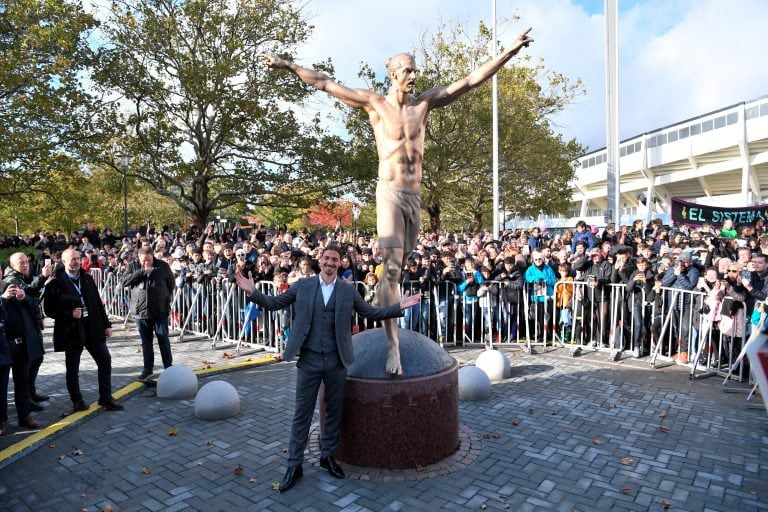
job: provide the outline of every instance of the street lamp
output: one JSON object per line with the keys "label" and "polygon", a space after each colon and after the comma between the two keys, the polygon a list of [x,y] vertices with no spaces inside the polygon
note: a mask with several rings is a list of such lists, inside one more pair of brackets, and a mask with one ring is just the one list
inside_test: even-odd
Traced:
{"label": "street lamp", "polygon": [[352,206],[353,224],[354,224],[353,229],[355,237],[355,243],[357,243],[357,222],[361,213],[361,211],[357,204],[353,204]]}
{"label": "street lamp", "polygon": [[123,237],[126,237],[128,232],[128,218],[127,195],[127,169],[129,165],[130,161],[130,155],[123,153],[121,153],[116,156],[119,158],[123,176],[123,204],[124,224]]}

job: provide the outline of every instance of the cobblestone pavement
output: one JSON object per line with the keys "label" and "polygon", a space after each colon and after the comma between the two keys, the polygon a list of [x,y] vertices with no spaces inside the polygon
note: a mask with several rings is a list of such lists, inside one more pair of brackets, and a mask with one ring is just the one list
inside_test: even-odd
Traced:
{"label": "cobblestone pavement", "polygon": [[[108,413],[94,406],[88,412],[62,417],[71,407],[63,383],[63,354],[48,353],[39,378],[42,391],[53,396],[46,410],[35,417],[54,426],[34,434],[16,428],[15,416],[0,448],[0,511],[164,511],[297,510],[310,511],[411,510],[500,510],[615,511],[632,510],[739,511],[768,510],[768,416],[764,410],[745,408],[744,393],[724,393],[721,378],[690,380],[686,370],[675,366],[653,370],[641,362],[608,362],[606,355],[590,354],[571,359],[563,348],[533,355],[509,350],[514,376],[494,386],[489,401],[459,403],[461,434],[470,438],[474,454],[452,472],[434,471],[431,467],[395,472],[383,480],[358,478],[364,468],[346,468],[358,477],[338,481],[317,466],[311,442],[303,479],[290,491],[280,495],[272,486],[282,478],[293,404],[295,366],[286,362],[255,364],[261,354],[234,355],[232,347],[211,349],[209,340],[195,340],[173,344],[175,362],[199,369],[210,365],[214,370],[238,363],[239,369],[200,378],[200,385],[213,379],[227,380],[238,389],[243,409],[237,417],[219,421],[203,421],[194,417],[194,400],[158,400],[153,388],[131,382],[141,370],[139,343],[132,333],[118,329],[111,343],[114,388],[127,409]],[[85,353],[81,378],[87,401],[96,402],[95,367]],[[481,349],[448,349],[461,362],[472,363]]]}

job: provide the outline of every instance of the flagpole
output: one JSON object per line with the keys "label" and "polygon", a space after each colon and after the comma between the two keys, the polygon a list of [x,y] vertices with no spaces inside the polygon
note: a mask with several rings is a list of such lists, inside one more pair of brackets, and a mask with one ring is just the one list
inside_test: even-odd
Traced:
{"label": "flagpole", "polygon": [[[497,77],[498,73],[495,73],[492,78],[492,165],[493,211],[492,238],[496,239],[500,233],[499,211],[499,167],[498,154],[499,150],[498,131],[498,81]],[[497,54],[497,38],[496,15],[496,0],[492,0],[492,52],[494,59]]]}

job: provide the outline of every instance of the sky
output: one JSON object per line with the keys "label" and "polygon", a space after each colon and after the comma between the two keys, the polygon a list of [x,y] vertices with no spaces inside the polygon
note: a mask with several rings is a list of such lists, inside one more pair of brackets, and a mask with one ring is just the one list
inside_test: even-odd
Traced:
{"label": "sky", "polygon": [[[768,15],[768,0],[619,0],[619,132],[622,140],[728,106],[768,95],[768,66],[764,66],[764,55],[768,45],[768,31],[764,28]],[[297,50],[297,62],[307,66],[331,57],[337,79],[352,87],[366,85],[356,76],[361,62],[369,63],[377,73],[384,74],[384,62],[387,57],[416,48],[421,32],[434,32],[439,20],[462,23],[467,29],[475,29],[480,20],[491,25],[492,0],[309,0],[304,9],[315,28],[309,42]],[[605,27],[602,0],[496,0],[498,35],[502,44],[508,47],[525,28],[532,27],[533,44],[523,51],[537,58],[541,56],[549,69],[563,74],[572,80],[581,79],[587,91],[565,111],[553,118],[554,128],[567,140],[574,138],[591,151],[605,147]],[[518,21],[501,23],[518,15]]]}

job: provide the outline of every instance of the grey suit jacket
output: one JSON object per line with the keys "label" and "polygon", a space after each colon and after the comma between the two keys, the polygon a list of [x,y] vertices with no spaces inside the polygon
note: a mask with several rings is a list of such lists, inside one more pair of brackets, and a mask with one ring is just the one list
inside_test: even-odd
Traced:
{"label": "grey suit jacket", "polygon": [[[289,287],[288,291],[276,296],[268,296],[256,290],[247,298],[266,310],[272,311],[285,308],[295,303],[295,312],[291,330],[283,356],[285,360],[291,360],[298,354],[309,333],[313,316],[315,312],[315,299],[320,281],[319,275],[309,278],[301,279]],[[378,321],[402,316],[399,304],[378,308],[371,306],[362,298],[353,285],[337,279],[335,285],[335,340],[342,363],[348,368],[354,361],[354,352],[352,344],[351,321],[353,311],[366,318]]]}

